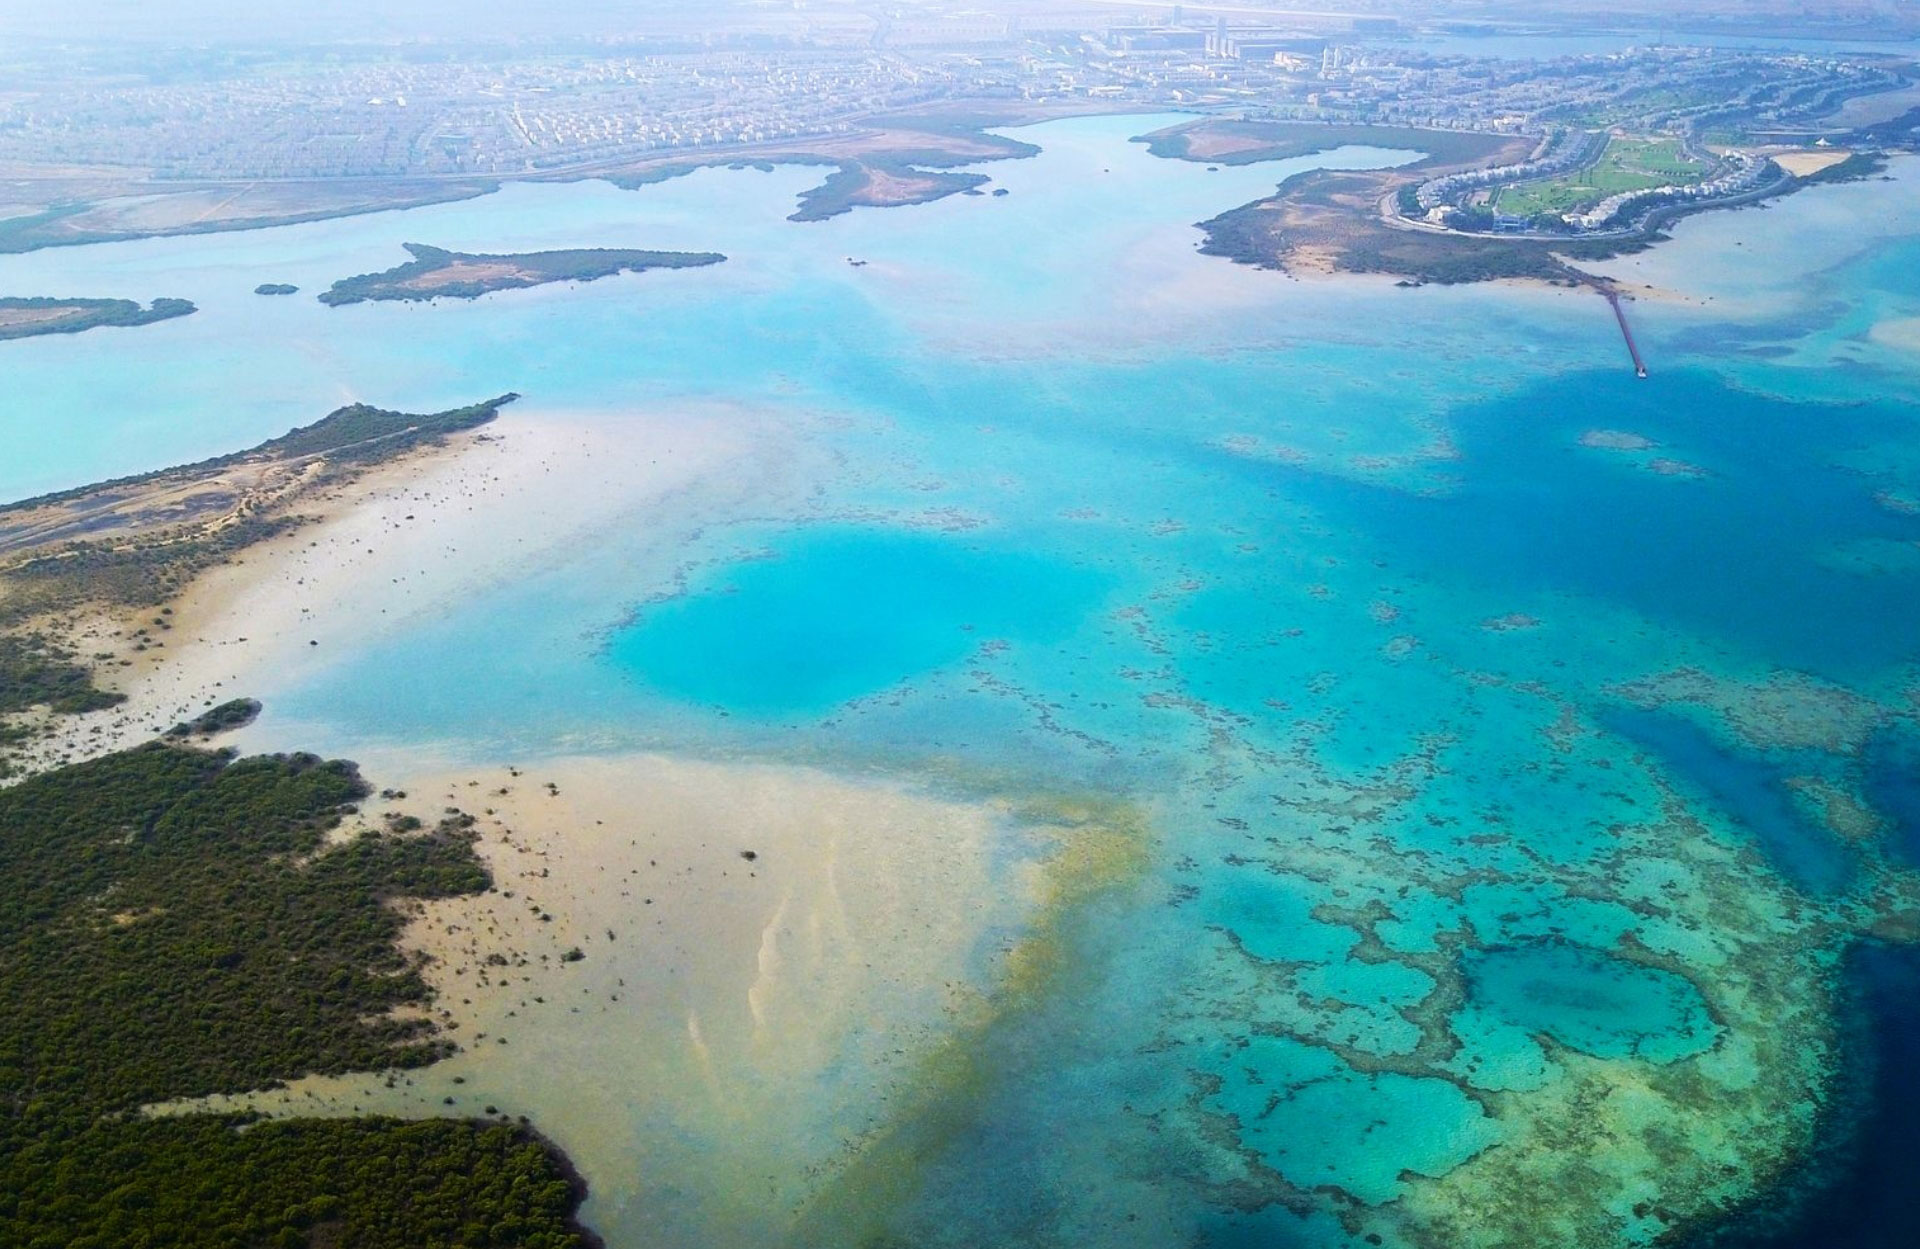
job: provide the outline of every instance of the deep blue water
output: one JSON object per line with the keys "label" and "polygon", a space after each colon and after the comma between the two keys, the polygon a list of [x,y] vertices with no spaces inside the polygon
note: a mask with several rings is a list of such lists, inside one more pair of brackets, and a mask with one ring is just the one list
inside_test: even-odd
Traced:
{"label": "deep blue water", "polygon": [[1707,1241],[1712,1249],[1909,1249],[1920,1244],[1920,948],[1867,944],[1854,950],[1847,959],[1846,981],[1855,1003],[1847,1019],[1857,1030],[1850,1039],[1856,1083],[1833,1129],[1832,1147],[1842,1165],[1816,1160],[1805,1168],[1815,1177],[1809,1192],[1804,1176],[1788,1178],[1775,1210],[1765,1200],[1743,1224]]}
{"label": "deep blue water", "polygon": [[[1834,405],[1791,401],[1739,388],[1703,371],[1681,370],[1640,381],[1622,369],[1561,377],[1453,414],[1461,452],[1458,489],[1426,496],[1389,492],[1343,480],[1315,476],[1301,485],[1337,522],[1374,533],[1404,561],[1489,584],[1546,585],[1630,607],[1645,616],[1736,641],[1767,660],[1813,672],[1852,677],[1910,657],[1920,643],[1920,622],[1908,609],[1920,587],[1912,565],[1871,576],[1838,567],[1824,557],[1838,544],[1865,540],[1920,541],[1920,517],[1899,515],[1875,504],[1870,483],[1836,463],[1841,455],[1909,434],[1920,412],[1901,401]],[[1627,430],[1660,444],[1647,452],[1610,451],[1578,445],[1588,430]],[[1651,462],[1663,458],[1698,469],[1699,477],[1656,472]]]}
{"label": "deep blue water", "polygon": [[1610,707],[1600,714],[1601,723],[1653,755],[1685,792],[1703,799],[1746,830],[1776,868],[1806,891],[1829,895],[1850,883],[1856,864],[1850,852],[1827,831],[1809,822],[1796,807],[1778,765],[1760,757],[1727,749],[1696,723],[1678,714]]}
{"label": "deep blue water", "polygon": [[1920,868],[1920,743],[1911,729],[1886,728],[1875,734],[1869,742],[1863,758],[1865,795],[1878,813],[1890,822],[1885,844],[1891,854],[1910,867]]}

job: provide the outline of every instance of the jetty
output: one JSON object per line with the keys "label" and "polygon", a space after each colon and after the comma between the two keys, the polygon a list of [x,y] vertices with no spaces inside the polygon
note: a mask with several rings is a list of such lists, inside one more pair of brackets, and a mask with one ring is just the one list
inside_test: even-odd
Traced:
{"label": "jetty", "polygon": [[1637,378],[1644,379],[1648,377],[1648,370],[1630,329],[1618,291],[1611,287],[1603,287],[1602,292],[1612,308],[1624,340],[1631,357]]}

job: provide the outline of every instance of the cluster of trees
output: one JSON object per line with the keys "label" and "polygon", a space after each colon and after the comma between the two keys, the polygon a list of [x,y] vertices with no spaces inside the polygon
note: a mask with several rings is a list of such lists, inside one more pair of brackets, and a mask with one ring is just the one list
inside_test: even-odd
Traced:
{"label": "cluster of trees", "polygon": [[211,708],[190,720],[178,724],[167,733],[169,738],[180,738],[196,735],[211,735],[243,727],[257,718],[263,707],[258,701],[250,698],[227,700]]}
{"label": "cluster of trees", "polygon": [[57,714],[76,714],[108,708],[124,701],[124,696],[95,688],[91,669],[75,661],[74,656],[39,634],[0,635],[0,779],[12,776],[17,766],[10,753],[30,740],[34,731],[24,724],[5,722],[4,717],[44,704]]}
{"label": "cluster of trees", "polygon": [[240,1117],[197,1115],[177,1118],[110,1120],[71,1126],[55,1137],[0,1143],[0,1241],[20,1249],[317,1249],[321,1246],[387,1249],[579,1249],[593,1242],[570,1223],[580,1187],[538,1135],[516,1125],[446,1120],[411,1122],[382,1118],[249,1122]]}
{"label": "cluster of trees", "polygon": [[75,714],[115,706],[125,697],[94,688],[90,669],[75,661],[73,656],[39,635],[0,635],[0,716],[44,704],[61,714]]}
{"label": "cluster of trees", "polygon": [[494,420],[501,408],[521,398],[517,393],[509,392],[486,401],[427,415],[384,410],[360,402],[337,409],[315,423],[297,428],[228,459],[291,458],[325,454],[342,461],[370,462],[391,458],[416,447]]}
{"label": "cluster of trees", "polygon": [[1522,238],[1502,239],[1420,233],[1392,234],[1382,230],[1378,236],[1351,246],[1338,257],[1339,268],[1349,272],[1397,275],[1412,283],[1457,284],[1500,279],[1529,278],[1552,282],[1579,276],[1549,250],[1556,245]]}
{"label": "cluster of trees", "polygon": [[141,1106],[187,1097],[262,1088],[304,1074],[421,1066],[450,1048],[426,1020],[392,1018],[390,1008],[428,998],[418,970],[396,946],[402,920],[389,901],[469,893],[489,886],[464,818],[413,837],[373,831],[334,845],[327,835],[369,790],[351,765],[300,754],[246,759],[157,743],[39,775],[0,793],[0,1022],[0,1243],[39,1249],[81,1246],[521,1246],[576,1249],[589,1241],[571,1219],[583,1192],[560,1156],[527,1129],[506,1123],[369,1119],[264,1123],[231,1116],[141,1117]]}

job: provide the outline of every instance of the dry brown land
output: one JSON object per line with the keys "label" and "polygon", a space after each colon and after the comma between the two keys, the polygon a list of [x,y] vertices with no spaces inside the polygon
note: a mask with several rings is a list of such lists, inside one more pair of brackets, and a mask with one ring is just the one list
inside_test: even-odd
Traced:
{"label": "dry brown land", "polygon": [[498,188],[494,180],[351,180],[192,185],[155,184],[143,174],[119,170],[14,171],[19,179],[9,191],[5,216],[0,216],[0,252],[136,238],[258,228],[472,198]]}
{"label": "dry brown land", "polygon": [[1771,159],[1788,173],[1804,178],[1841,164],[1853,154],[1848,149],[1829,149],[1793,150],[1771,153]]}
{"label": "dry brown land", "polygon": [[397,285],[408,290],[429,291],[471,283],[487,283],[502,282],[536,284],[550,279],[539,272],[505,261],[458,261],[447,266],[402,281]]}
{"label": "dry brown land", "polygon": [[1189,159],[1207,160],[1259,150],[1267,145],[1262,140],[1248,135],[1231,133],[1217,126],[1203,126],[1187,131],[1186,155]]}
{"label": "dry brown land", "polygon": [[904,205],[918,202],[940,189],[940,183],[930,178],[918,178],[876,169],[867,169],[865,188],[853,198],[856,203],[879,207]]}
{"label": "dry brown land", "polygon": [[[183,539],[214,534],[250,516],[269,515],[329,471],[325,456],[293,459],[264,459],[211,470],[171,473],[125,487],[105,486],[37,505],[0,512],[0,557],[13,559],[32,555],[72,539],[115,542],[174,535]],[[0,602],[6,597],[5,570],[0,568]]]}
{"label": "dry brown land", "polygon": [[14,308],[0,309],[0,331],[27,326],[42,326],[79,317],[86,309],[78,307],[53,307],[49,308]]}

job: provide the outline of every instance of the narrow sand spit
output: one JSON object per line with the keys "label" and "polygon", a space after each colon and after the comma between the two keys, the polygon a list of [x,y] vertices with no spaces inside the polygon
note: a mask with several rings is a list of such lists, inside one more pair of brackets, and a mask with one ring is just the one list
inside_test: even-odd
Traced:
{"label": "narrow sand spit", "polygon": [[[140,742],[218,701],[237,696],[265,698],[308,677],[358,644],[448,606],[463,597],[522,575],[592,533],[722,475],[748,482],[789,444],[762,413],[691,407],[658,414],[613,417],[513,412],[452,444],[391,463],[296,509],[314,522],[241,553],[233,563],[205,574],[175,601],[162,647],[136,655],[133,667],[102,670],[102,685],[128,694],[128,703],[108,713],[71,719],[35,752],[41,761],[90,755]],[[109,645],[120,622],[102,617],[82,624],[68,640],[83,655]],[[244,744],[291,750],[301,743],[258,743],[249,735]]]}

